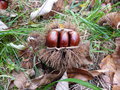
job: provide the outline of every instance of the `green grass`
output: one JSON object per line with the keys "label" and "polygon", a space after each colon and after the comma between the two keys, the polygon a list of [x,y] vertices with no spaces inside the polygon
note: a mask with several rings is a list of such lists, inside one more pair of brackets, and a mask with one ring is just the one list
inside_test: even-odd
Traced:
{"label": "green grass", "polygon": [[43,90],[50,90],[48,89],[56,83],[59,82],[64,82],[62,81],[69,82],[76,83],[86,87],[90,88],[94,90],[102,90],[102,89],[94,85],[84,81],[77,79],[71,78],[67,78],[69,79],[59,80],[57,81],[49,84],[44,87]]}

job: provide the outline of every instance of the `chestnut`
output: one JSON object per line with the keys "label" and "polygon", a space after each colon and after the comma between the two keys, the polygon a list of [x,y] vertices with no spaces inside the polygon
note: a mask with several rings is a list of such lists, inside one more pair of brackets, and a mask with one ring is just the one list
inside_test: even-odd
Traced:
{"label": "chestnut", "polygon": [[78,33],[75,31],[70,31],[69,34],[69,40],[70,38],[69,42],[69,46],[78,46],[78,45],[80,41],[79,33]]}
{"label": "chestnut", "polygon": [[69,32],[63,31],[60,32],[59,41],[59,45],[57,46],[62,47],[68,47],[69,42],[69,38],[68,33]]}
{"label": "chestnut", "polygon": [[58,31],[53,30],[49,32],[48,33],[46,37],[46,46],[51,47],[57,47],[58,39],[58,35],[59,35]]}
{"label": "chestnut", "polygon": [[4,0],[0,0],[0,9],[7,9],[8,5],[8,2]]}

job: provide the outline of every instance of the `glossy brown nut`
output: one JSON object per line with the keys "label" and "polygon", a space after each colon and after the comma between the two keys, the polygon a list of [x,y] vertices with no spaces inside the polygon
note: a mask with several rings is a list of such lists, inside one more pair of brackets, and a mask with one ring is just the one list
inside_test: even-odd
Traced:
{"label": "glossy brown nut", "polygon": [[79,42],[80,42],[80,38],[79,34],[75,31],[70,31],[69,34],[70,41],[69,42],[69,46],[78,46]]}
{"label": "glossy brown nut", "polygon": [[0,9],[7,9],[8,5],[8,3],[9,2],[5,1],[0,0]]}
{"label": "glossy brown nut", "polygon": [[57,46],[62,47],[68,47],[69,42],[69,38],[68,33],[69,32],[63,31],[60,32],[59,41],[59,45]]}
{"label": "glossy brown nut", "polygon": [[58,33],[59,35],[58,31],[52,30],[54,31],[51,31],[47,34],[46,39],[46,46],[51,47],[57,47],[58,39]]}

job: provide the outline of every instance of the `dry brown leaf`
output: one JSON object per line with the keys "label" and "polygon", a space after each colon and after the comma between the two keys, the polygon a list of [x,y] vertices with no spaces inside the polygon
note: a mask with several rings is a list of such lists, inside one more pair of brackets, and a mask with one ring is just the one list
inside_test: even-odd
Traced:
{"label": "dry brown leaf", "polygon": [[[114,59],[117,70],[116,70],[113,80],[113,85],[114,83],[113,88],[119,88],[120,88],[120,38],[116,38],[116,48],[115,53],[112,54],[113,58]],[[115,89],[117,90],[119,89]]]}
{"label": "dry brown leaf", "polygon": [[114,61],[111,55],[109,55],[105,58],[104,58],[100,64],[100,68],[103,70],[107,70],[109,72],[115,72],[116,70],[115,62]]}
{"label": "dry brown leaf", "polygon": [[113,84],[113,78],[117,68],[116,69],[115,63],[111,55],[109,55],[105,58],[104,58],[100,64],[100,68],[103,70],[106,70],[106,72],[104,72],[106,76],[103,76],[103,79],[108,82],[108,83]]}
{"label": "dry brown leaf", "polygon": [[93,71],[89,71],[93,76],[94,77],[100,75],[104,72],[107,72],[107,70],[91,70]]}
{"label": "dry brown leaf", "polygon": [[120,90],[120,86],[114,85],[112,89],[113,90]]}
{"label": "dry brown leaf", "polygon": [[21,89],[24,88],[24,84],[27,82],[27,78],[22,71],[21,73],[15,76],[16,80],[15,78],[14,84],[17,88]]}
{"label": "dry brown leaf", "polygon": [[26,87],[28,89],[32,89],[33,90],[44,85],[46,85],[54,81],[58,80],[63,76],[64,72],[52,71],[54,72],[48,73],[50,74],[45,74],[36,78],[30,81],[32,82],[28,83],[25,84],[27,84]]}
{"label": "dry brown leaf", "polygon": [[104,25],[102,26],[107,25],[108,25],[112,27],[114,29],[120,29],[120,12],[112,12],[104,16],[100,19],[98,23],[100,25]]}
{"label": "dry brown leaf", "polygon": [[26,88],[25,87],[26,83],[29,81],[29,77],[33,76],[34,74],[35,76],[35,73],[33,69],[31,69],[27,70],[24,74],[24,72],[20,72],[19,74],[15,72],[14,71],[13,75],[15,78],[14,82],[13,82],[16,87],[20,89]]}
{"label": "dry brown leaf", "polygon": [[103,77],[103,79],[108,83],[112,85],[113,89],[111,90],[119,90],[120,86],[120,38],[117,38],[116,41],[116,48],[115,52],[111,55],[109,55],[105,58],[104,58],[100,64],[101,71],[102,70],[107,70],[104,72],[105,74]]}
{"label": "dry brown leaf", "polygon": [[74,78],[79,79],[85,81],[92,80],[93,79],[93,75],[87,70],[83,69],[73,68],[72,69],[68,69],[67,74],[68,74],[68,78]]}

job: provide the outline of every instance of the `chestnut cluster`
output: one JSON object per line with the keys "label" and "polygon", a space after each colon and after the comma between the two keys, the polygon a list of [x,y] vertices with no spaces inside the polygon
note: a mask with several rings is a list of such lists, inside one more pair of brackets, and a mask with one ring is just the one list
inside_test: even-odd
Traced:
{"label": "chestnut cluster", "polygon": [[0,0],[0,9],[7,9],[8,5],[8,2],[4,0]]}
{"label": "chestnut cluster", "polygon": [[49,47],[58,47],[56,48],[65,47],[78,46],[80,41],[80,37],[79,33],[73,30],[66,29],[58,30],[60,29],[56,29],[49,31],[46,37],[46,46]]}

